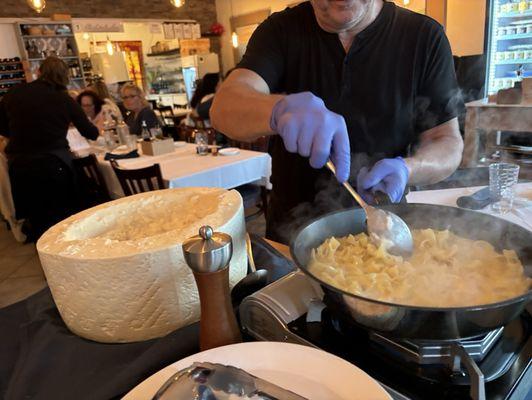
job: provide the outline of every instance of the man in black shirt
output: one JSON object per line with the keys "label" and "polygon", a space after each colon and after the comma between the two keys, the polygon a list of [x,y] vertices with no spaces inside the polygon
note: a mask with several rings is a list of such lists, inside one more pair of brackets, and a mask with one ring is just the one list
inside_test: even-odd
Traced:
{"label": "man in black shirt", "polygon": [[79,202],[72,157],[66,136],[70,123],[74,125],[84,137],[95,140],[98,136],[98,129],[90,122],[78,103],[67,94],[66,87],[69,82],[68,67],[63,61],[55,57],[49,57],[40,66],[40,78],[33,82],[16,87],[6,94],[0,103],[0,135],[7,137],[9,141],[5,150],[9,163],[9,172],[16,212],[18,219],[25,219],[24,231],[30,241],[35,241],[49,227],[79,210]]}
{"label": "man in black shirt", "polygon": [[211,120],[215,128],[238,140],[253,140],[263,135],[272,135],[271,149],[273,160],[272,182],[273,190],[268,211],[267,232],[268,237],[287,242],[286,223],[307,218],[342,206],[341,189],[336,185],[333,190],[323,165],[330,156],[336,167],[338,181],[352,180],[366,199],[371,201],[374,190],[384,191],[395,202],[400,201],[407,184],[416,185],[436,182],[449,176],[459,165],[463,146],[456,119],[457,107],[460,102],[449,44],[441,26],[429,18],[398,7],[384,0],[312,0],[271,16],[256,29],[249,43],[243,60],[218,91],[211,112]]}

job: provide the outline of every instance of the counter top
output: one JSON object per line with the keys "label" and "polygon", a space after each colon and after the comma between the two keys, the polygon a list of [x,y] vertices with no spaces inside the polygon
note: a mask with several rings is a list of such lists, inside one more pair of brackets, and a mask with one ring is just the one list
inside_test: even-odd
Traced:
{"label": "counter top", "polygon": [[532,103],[510,104],[499,104],[491,102],[488,101],[488,98],[477,100],[465,104],[467,108],[468,107],[474,107],[495,108],[532,108]]}

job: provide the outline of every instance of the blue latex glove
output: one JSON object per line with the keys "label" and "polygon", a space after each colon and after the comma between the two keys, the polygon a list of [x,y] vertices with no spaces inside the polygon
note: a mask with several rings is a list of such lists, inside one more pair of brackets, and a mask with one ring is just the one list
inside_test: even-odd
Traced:
{"label": "blue latex glove", "polygon": [[303,92],[286,96],[276,103],[272,111],[270,125],[272,130],[276,132],[282,137],[286,150],[292,153],[297,153],[304,157],[310,157],[310,165],[314,168],[322,168],[330,157],[336,168],[336,178],[341,182],[348,180],[350,169],[350,144],[346,125],[343,117],[327,109],[323,101],[309,92]]}
{"label": "blue latex glove", "polygon": [[400,201],[404,193],[409,177],[409,171],[405,162],[401,156],[393,159],[383,159],[379,161],[369,170],[366,168],[362,168],[357,175],[357,188],[360,195],[369,203],[374,204],[374,199],[372,193],[376,191],[380,191],[387,194],[392,202],[396,203]]}

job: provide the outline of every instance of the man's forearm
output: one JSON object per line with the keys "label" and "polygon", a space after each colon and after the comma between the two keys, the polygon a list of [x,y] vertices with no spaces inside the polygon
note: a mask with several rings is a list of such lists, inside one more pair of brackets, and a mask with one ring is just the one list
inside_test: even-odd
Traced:
{"label": "man's forearm", "polygon": [[450,176],[458,167],[462,158],[463,142],[459,132],[458,123],[456,118],[448,122],[423,133],[420,145],[414,155],[405,159],[409,172],[409,185],[423,185],[436,183]]}
{"label": "man's forearm", "polygon": [[246,76],[242,77],[241,73],[238,80],[232,79],[232,75],[241,71],[237,70],[231,74],[231,75],[216,94],[210,112],[210,117],[213,127],[228,136],[236,140],[245,141],[252,141],[262,136],[274,134],[271,130],[270,125],[270,120],[273,107],[283,96],[281,95],[272,95],[268,94],[268,88],[257,88],[257,86],[246,82]]}

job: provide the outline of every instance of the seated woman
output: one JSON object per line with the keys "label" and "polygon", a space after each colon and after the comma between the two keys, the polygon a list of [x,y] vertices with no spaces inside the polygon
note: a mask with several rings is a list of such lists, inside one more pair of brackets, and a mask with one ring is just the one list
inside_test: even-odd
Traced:
{"label": "seated woman", "polygon": [[102,78],[98,77],[87,88],[92,91],[98,95],[100,99],[102,99],[104,103],[102,107],[103,116],[105,120],[105,118],[114,120],[115,122],[122,121],[123,117],[122,113],[116,103],[112,99],[106,84],[103,82]]}
{"label": "seated woman", "polygon": [[66,88],[69,82],[69,68],[63,61],[55,57],[48,57],[40,66],[39,77],[36,81],[16,87],[6,94],[0,102],[0,135],[7,137],[9,141],[5,151],[8,158],[9,173],[17,219],[26,219],[24,231],[29,241],[37,240],[44,231],[61,220],[80,210],[80,205],[74,170],[72,163],[73,159],[66,138],[69,125],[72,123],[84,137],[95,140],[98,136],[98,129],[90,122],[81,108],[69,95]]}
{"label": "seated woman", "polygon": [[78,95],[76,100],[81,107],[85,113],[87,117],[98,129],[100,131],[102,130],[104,121],[105,120],[103,110],[104,102],[97,94],[90,90],[85,90]]}
{"label": "seated woman", "polygon": [[130,130],[130,133],[135,135],[140,136],[142,132],[142,123],[145,122],[149,130],[160,125],[159,121],[156,115],[145,98],[143,90],[133,83],[128,83],[123,86],[120,91],[124,106],[128,110],[129,114],[126,116],[125,121]]}

